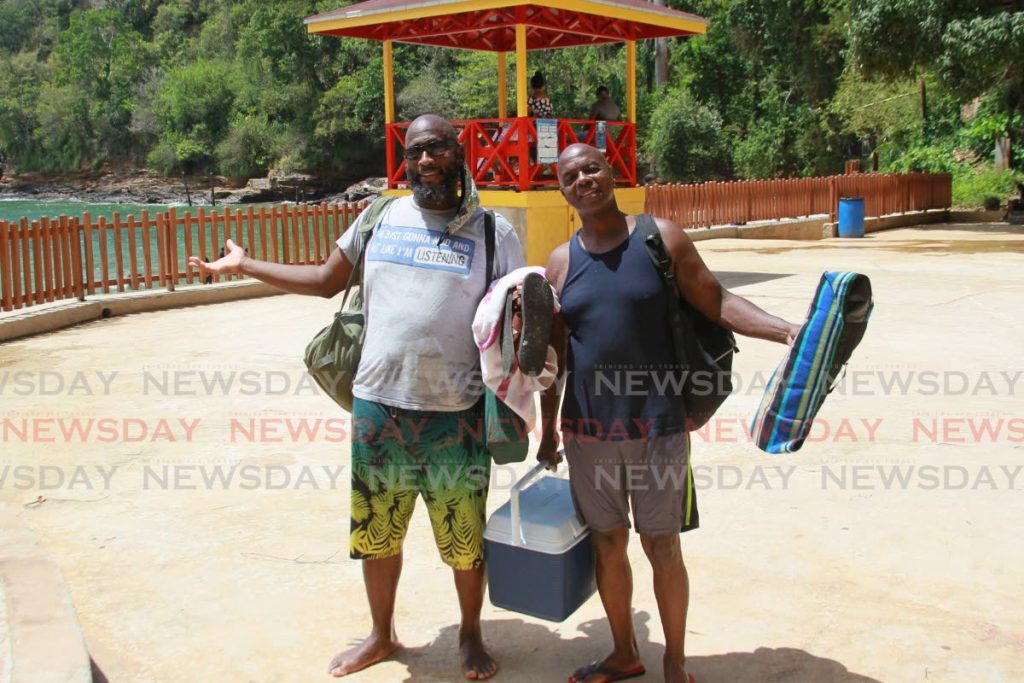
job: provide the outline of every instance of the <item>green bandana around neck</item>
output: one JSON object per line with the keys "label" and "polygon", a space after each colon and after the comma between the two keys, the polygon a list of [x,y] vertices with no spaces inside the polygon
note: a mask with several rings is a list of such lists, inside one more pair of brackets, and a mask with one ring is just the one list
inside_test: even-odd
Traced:
{"label": "green bandana around neck", "polygon": [[480,205],[480,198],[475,183],[467,166],[464,166],[462,172],[463,187],[462,190],[462,196],[459,207],[453,219],[447,224],[446,235],[453,235],[459,231],[468,221]]}

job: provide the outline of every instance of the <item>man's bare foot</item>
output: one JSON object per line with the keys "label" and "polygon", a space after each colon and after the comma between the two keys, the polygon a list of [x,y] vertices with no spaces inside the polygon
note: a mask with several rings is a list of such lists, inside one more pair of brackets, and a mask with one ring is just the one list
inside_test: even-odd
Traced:
{"label": "man's bare foot", "polygon": [[693,683],[694,679],[692,675],[686,672],[682,663],[675,662],[671,662],[666,658],[663,663],[664,665],[664,677],[666,683]]}
{"label": "man's bare foot", "polygon": [[469,680],[485,680],[491,678],[497,673],[498,667],[497,663],[487,650],[483,642],[481,633],[478,631],[472,634],[460,636],[460,652],[462,671],[465,678]]}
{"label": "man's bare foot", "polygon": [[328,670],[333,677],[342,677],[373,665],[387,658],[402,645],[393,637],[385,637],[371,634],[368,638],[358,645],[335,656],[329,665]]}

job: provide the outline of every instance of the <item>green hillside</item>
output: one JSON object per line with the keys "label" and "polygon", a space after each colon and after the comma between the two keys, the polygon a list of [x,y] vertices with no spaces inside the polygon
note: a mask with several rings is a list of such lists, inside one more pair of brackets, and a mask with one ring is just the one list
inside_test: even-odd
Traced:
{"label": "green hillside", "polygon": [[[639,141],[645,158],[662,180],[691,180],[809,175],[839,172],[845,160],[877,154],[882,170],[953,170],[963,191],[977,195],[1009,191],[1013,174],[990,171],[997,139],[1024,140],[1024,4],[1022,0],[699,0],[667,4],[711,19],[707,36],[668,40],[670,81],[659,87],[654,84],[654,44],[647,40],[638,46]],[[328,0],[0,0],[0,159],[9,171],[69,171],[113,162],[144,167],[166,174],[213,172],[240,178],[262,175],[271,169],[331,175],[382,174],[383,117],[382,56],[379,42],[307,36],[302,18],[346,4]],[[397,111],[402,119],[430,110],[454,118],[496,116],[496,55],[398,45],[395,50]],[[624,46],[613,45],[530,53],[529,71],[543,70],[558,116],[584,117],[598,85],[607,85],[618,102],[625,101]],[[509,61],[509,103],[514,107],[514,54]]]}

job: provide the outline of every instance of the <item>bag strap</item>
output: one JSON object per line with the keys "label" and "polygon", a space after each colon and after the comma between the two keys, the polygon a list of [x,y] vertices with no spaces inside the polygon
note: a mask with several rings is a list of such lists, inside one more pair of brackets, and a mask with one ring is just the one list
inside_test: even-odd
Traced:
{"label": "bag strap", "polygon": [[493,211],[485,209],[484,226],[485,247],[486,259],[486,272],[487,286],[488,288],[495,279],[494,272],[495,250],[495,216]]}
{"label": "bag strap", "polygon": [[686,362],[686,357],[679,357],[683,350],[686,336],[684,319],[672,260],[658,228],[652,216],[647,213],[636,216],[636,229],[639,233],[649,256],[662,281],[667,297],[668,317],[677,363]]}
{"label": "bag strap", "polygon": [[348,280],[339,311],[344,311],[350,293],[353,285],[358,279],[362,288],[362,268],[367,247],[375,229],[385,210],[395,198],[390,196],[378,196],[364,214],[358,229],[362,236],[362,242],[360,250]]}
{"label": "bag strap", "polygon": [[[511,371],[514,351],[512,344],[512,297],[506,297],[502,326],[499,338],[502,360],[502,377],[508,377]],[[485,240],[487,289],[495,280],[494,266],[495,256],[495,217],[493,212],[485,209],[484,235]]]}

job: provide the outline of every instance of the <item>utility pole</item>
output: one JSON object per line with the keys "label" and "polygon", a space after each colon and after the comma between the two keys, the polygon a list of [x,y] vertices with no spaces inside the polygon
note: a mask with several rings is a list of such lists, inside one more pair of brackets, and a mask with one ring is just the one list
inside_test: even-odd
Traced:
{"label": "utility pole", "polygon": [[[657,38],[655,41],[655,72],[654,79],[656,88],[663,86],[668,83],[669,78],[668,67],[668,47],[666,38]],[[653,0],[654,4],[664,7],[666,4],[665,0]]]}

